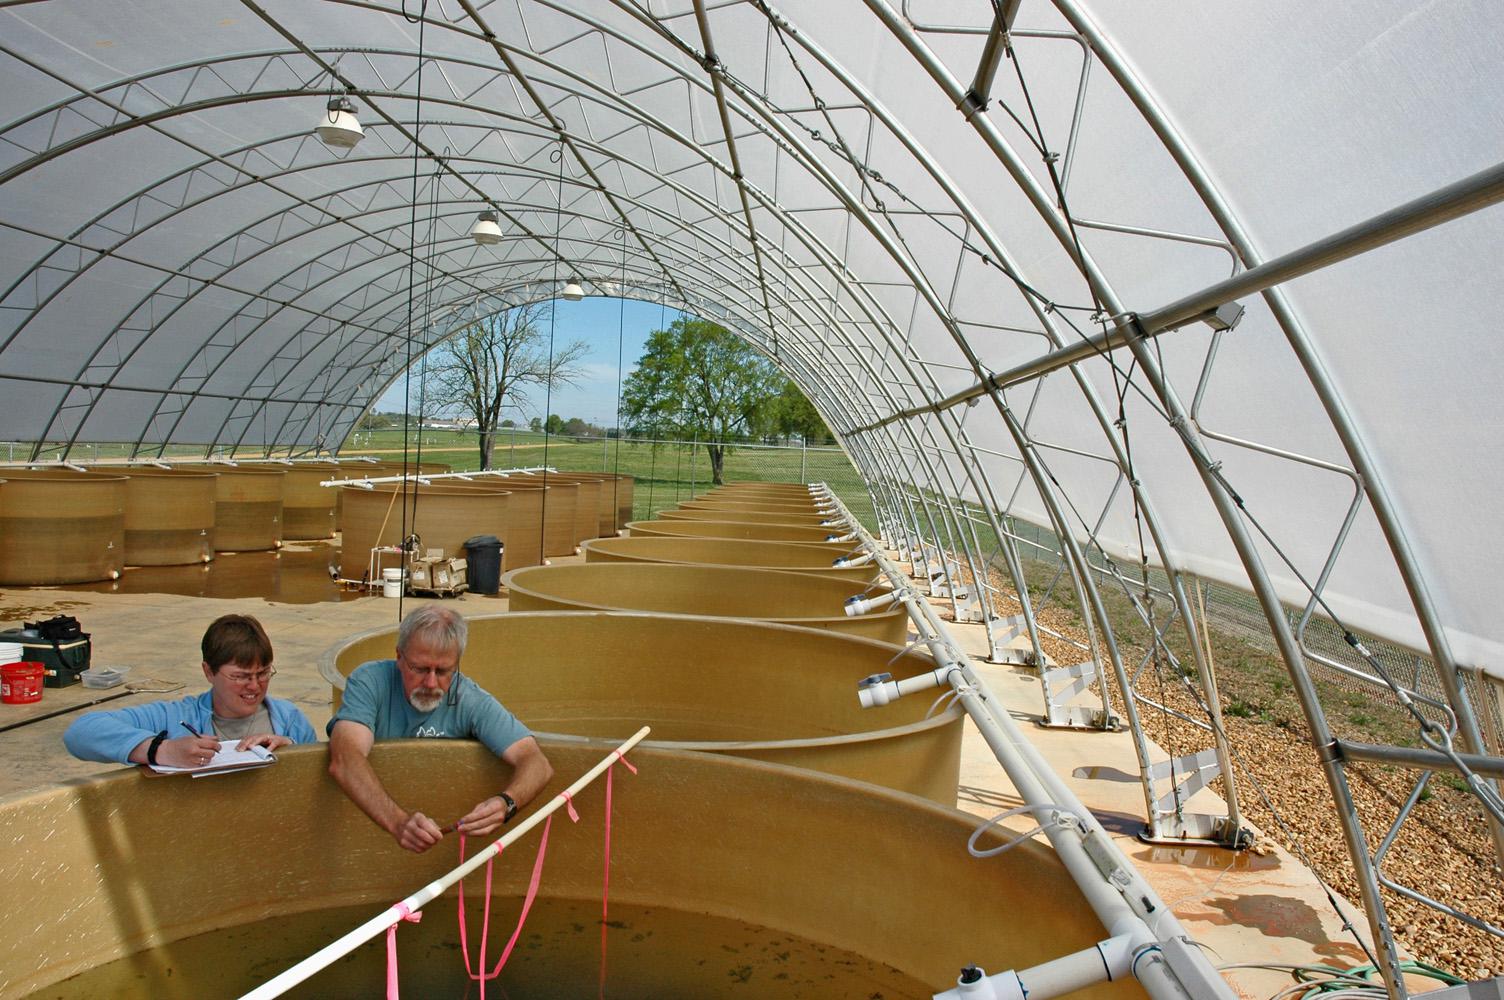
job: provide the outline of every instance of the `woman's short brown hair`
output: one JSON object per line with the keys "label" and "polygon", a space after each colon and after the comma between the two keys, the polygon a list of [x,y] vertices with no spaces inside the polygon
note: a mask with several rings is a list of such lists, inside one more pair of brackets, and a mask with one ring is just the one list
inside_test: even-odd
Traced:
{"label": "woman's short brown hair", "polygon": [[248,667],[270,667],[273,659],[273,649],[265,631],[257,619],[248,615],[226,614],[213,621],[204,634],[201,644],[202,658],[213,673],[217,673],[221,666],[232,663]]}

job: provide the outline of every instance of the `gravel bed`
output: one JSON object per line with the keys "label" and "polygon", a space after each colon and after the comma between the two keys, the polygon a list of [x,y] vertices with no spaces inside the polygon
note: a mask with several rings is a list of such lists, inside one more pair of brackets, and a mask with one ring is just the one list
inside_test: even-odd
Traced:
{"label": "gravel bed", "polygon": [[[1233,751],[1244,820],[1312,866],[1319,877],[1347,902],[1352,921],[1367,929],[1357,885],[1332,796],[1293,694],[1272,695],[1266,677],[1261,685],[1224,664],[1215,671],[1224,713],[1235,706],[1241,714],[1250,703],[1264,709],[1251,715],[1224,714],[1224,726]],[[1478,799],[1457,786],[1461,778],[1435,774],[1386,855],[1382,871],[1389,879],[1498,926],[1504,923],[1504,882]],[[1504,940],[1391,890],[1382,892],[1400,950],[1417,960],[1469,980],[1504,975]],[[1354,764],[1344,769],[1371,851],[1378,849],[1420,773],[1388,765]],[[1210,736],[1153,707],[1140,704],[1140,717],[1150,738],[1177,756],[1210,746]],[[1148,668],[1137,682],[1143,695],[1194,717],[1205,718],[1194,696],[1172,671]],[[1039,613],[1040,623],[1078,642],[1086,635],[1074,610],[1051,606]],[[1062,665],[1086,659],[1076,646],[1047,635],[1040,642],[1048,655]],[[1124,659],[1135,664],[1142,653],[1124,645]],[[1010,595],[1002,610],[1005,614],[1018,610]],[[1121,701],[1113,691],[1114,710],[1121,713]]]}

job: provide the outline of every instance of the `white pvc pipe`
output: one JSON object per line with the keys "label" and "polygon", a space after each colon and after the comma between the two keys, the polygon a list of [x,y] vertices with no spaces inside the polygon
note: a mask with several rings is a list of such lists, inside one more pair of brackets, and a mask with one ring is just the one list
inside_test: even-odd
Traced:
{"label": "white pvc pipe", "polygon": [[858,683],[859,702],[863,708],[881,707],[905,695],[941,685],[952,668],[943,666],[934,670],[896,681],[887,673],[871,675]]}
{"label": "white pvc pipe", "polygon": [[1011,970],[989,976],[981,969],[971,968],[959,978],[955,988],[934,994],[934,1000],[1026,1000],[1047,1000],[1065,995],[1103,981],[1116,981],[1130,976],[1135,953],[1131,935],[1124,934],[1109,939],[1089,948],[1022,971]]}
{"label": "white pvc pipe", "polygon": [[846,616],[855,616],[888,606],[898,600],[899,596],[897,591],[889,591],[889,592],[870,597],[857,595],[847,599],[844,606]]}
{"label": "white pvc pipe", "polygon": [[872,562],[876,557],[876,553],[870,550],[856,556],[839,558],[833,561],[833,568],[843,568],[858,567]]}
{"label": "white pvc pipe", "polygon": [[524,836],[539,823],[586,787],[610,766],[649,734],[651,727],[644,726],[547,804],[531,813],[514,829],[457,867],[293,966],[244,996],[240,1000],[269,1000],[282,994],[403,919],[403,913],[413,913],[436,898],[446,889]]}
{"label": "white pvc pipe", "polygon": [[[879,552],[861,524],[852,518],[851,524],[878,562],[914,619],[920,638],[940,665],[934,673],[950,685],[1026,804],[1058,804],[1043,831],[1090,906],[1113,937],[1128,935],[1145,954],[1132,971],[1142,986],[1157,1000],[1234,1000],[1231,990],[1196,947],[1171,946],[1189,937],[1173,913],[1136,870],[1070,788],[1055,773],[981,679],[971,669],[966,655],[926,601],[917,595],[899,568]],[[885,694],[904,694],[900,681],[891,687],[880,681],[871,685],[874,700]],[[1172,972],[1170,961],[1172,953],[1177,963]]]}
{"label": "white pvc pipe", "polygon": [[372,488],[372,484],[381,484],[408,481],[415,481],[422,485],[429,485],[431,480],[459,479],[468,481],[472,479],[540,472],[555,473],[555,468],[542,466],[433,474],[417,474],[339,479],[321,481],[319,485],[324,487],[355,486],[366,489]]}

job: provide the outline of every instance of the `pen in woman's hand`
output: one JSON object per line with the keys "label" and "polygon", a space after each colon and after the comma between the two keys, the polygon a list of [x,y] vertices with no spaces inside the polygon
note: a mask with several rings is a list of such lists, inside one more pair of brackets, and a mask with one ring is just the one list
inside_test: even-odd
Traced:
{"label": "pen in woman's hand", "polygon": [[180,720],[180,725],[184,728],[191,734],[196,737],[202,737],[202,734],[199,732],[192,726],[185,721]]}

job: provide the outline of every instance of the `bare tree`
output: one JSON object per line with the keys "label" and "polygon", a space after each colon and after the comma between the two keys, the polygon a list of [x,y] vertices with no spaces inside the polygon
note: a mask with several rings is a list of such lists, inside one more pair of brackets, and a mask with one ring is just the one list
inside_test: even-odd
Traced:
{"label": "bare tree", "polygon": [[462,413],[475,419],[481,469],[491,469],[494,444],[504,405],[517,405],[530,389],[576,384],[582,373],[580,361],[590,353],[587,344],[577,340],[549,351],[546,322],[550,318],[545,303],[535,303],[512,308],[469,324],[436,348],[429,360],[426,393],[436,409]]}

